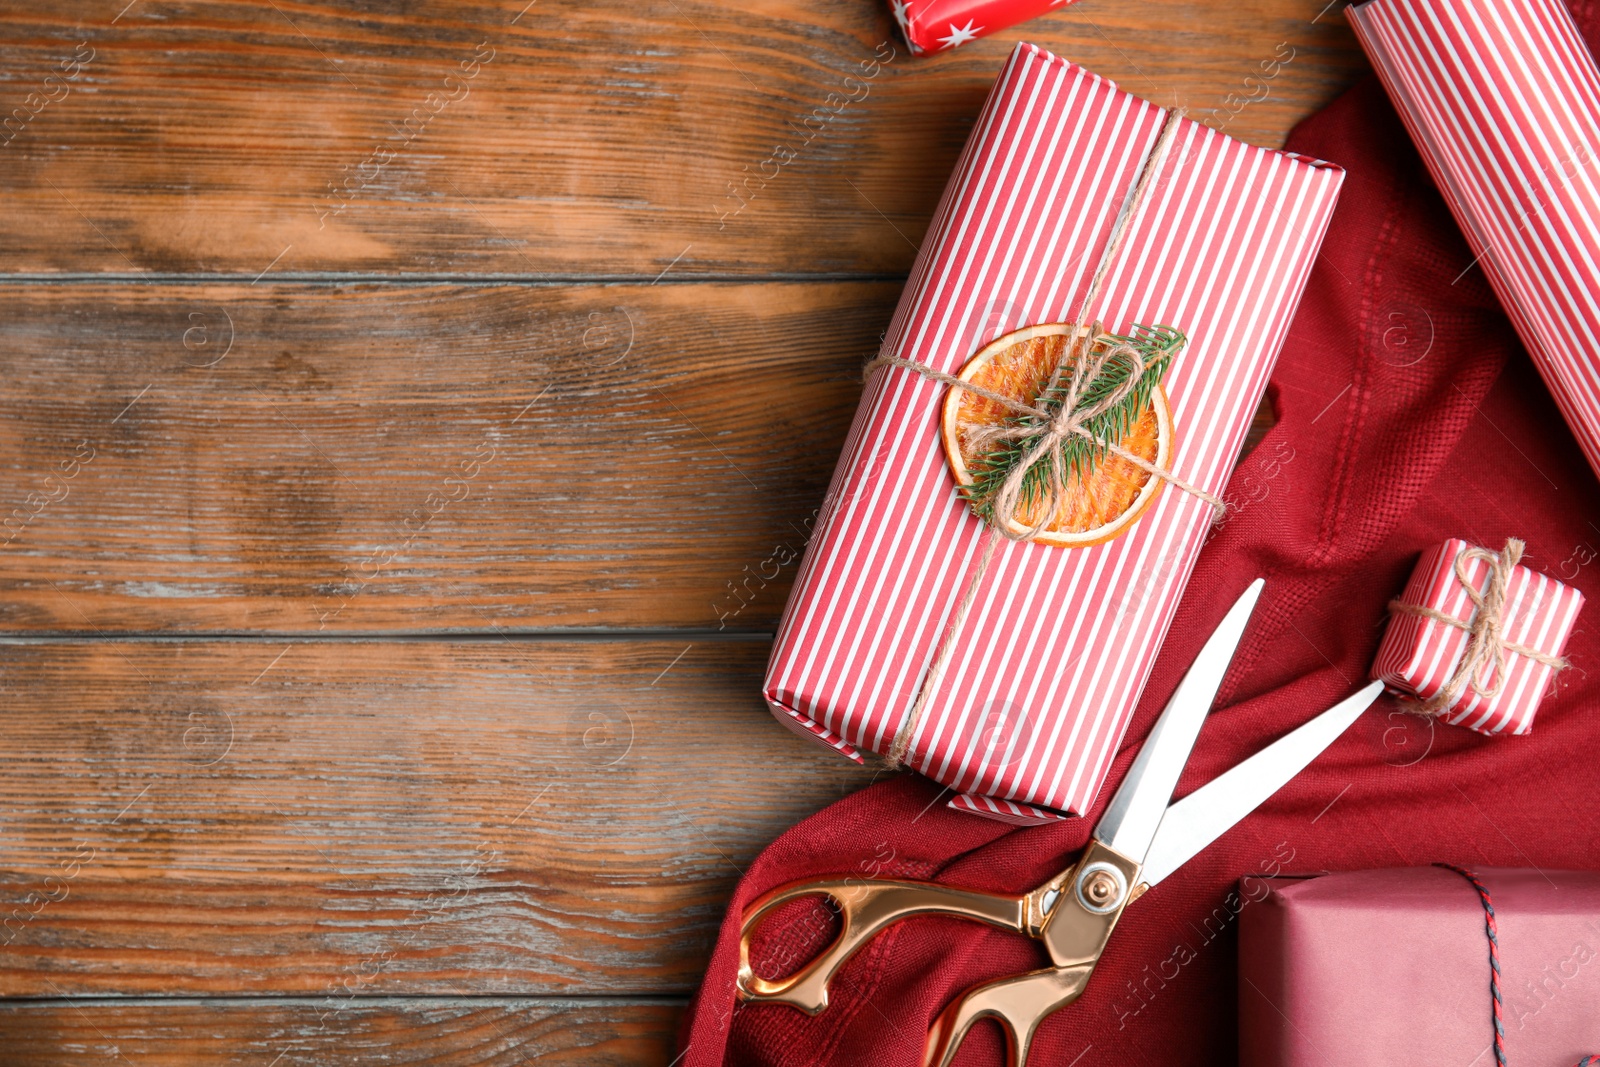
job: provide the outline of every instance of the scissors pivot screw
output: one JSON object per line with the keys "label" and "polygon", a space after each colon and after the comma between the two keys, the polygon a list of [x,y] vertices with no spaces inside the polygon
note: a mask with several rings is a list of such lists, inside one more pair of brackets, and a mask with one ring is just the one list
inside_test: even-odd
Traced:
{"label": "scissors pivot screw", "polygon": [[1122,871],[1107,863],[1095,863],[1086,867],[1079,875],[1077,882],[1077,895],[1083,907],[1094,914],[1106,914],[1114,910],[1122,901],[1127,892],[1127,880]]}

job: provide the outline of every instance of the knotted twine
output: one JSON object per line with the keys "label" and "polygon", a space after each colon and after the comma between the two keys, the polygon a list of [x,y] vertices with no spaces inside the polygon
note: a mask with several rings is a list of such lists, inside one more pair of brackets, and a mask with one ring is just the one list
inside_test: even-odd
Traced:
{"label": "knotted twine", "polygon": [[[1071,348],[1056,365],[1041,398],[1058,386],[1064,370],[1070,363],[1072,376],[1059,409],[1051,413],[1036,399],[1032,405],[909,359],[880,355],[862,369],[865,378],[884,366],[909,370],[925,378],[980,396],[1015,412],[1038,418],[1047,430],[1023,458],[988,503],[989,520],[985,525],[979,559],[911,708],[897,730],[886,758],[891,769],[902,766],[912,739],[954,649],[960,631],[999,542],[995,533],[1012,540],[1028,540],[1043,530],[1058,509],[1065,487],[1064,442],[1075,435],[1092,441],[1100,448],[1211,505],[1214,523],[1226,513],[1223,500],[1092,432],[1083,424],[1118,404],[1138,382],[1138,373],[1100,402],[1083,404],[1081,394],[1119,360],[1134,360],[1136,372],[1145,369],[1144,356],[1130,344],[1105,334],[1097,321],[1086,334],[1075,334]],[[1184,116],[1180,110],[1168,111],[1157,140],[1134,187],[1121,206],[1103,255],[1072,321],[1080,322],[1102,287],[1134,216],[1157,175]],[[1021,532],[1012,528],[1023,505],[1023,483],[1030,470],[1042,461],[1050,464],[1049,490],[1038,522]],[[1037,427],[984,427],[979,444],[994,444],[1037,433]]]}
{"label": "knotted twine", "polygon": [[[1467,688],[1488,701],[1498,696],[1505,685],[1507,654],[1521,655],[1559,671],[1568,665],[1565,659],[1507,641],[1503,636],[1509,580],[1524,551],[1524,542],[1510,537],[1499,553],[1476,545],[1461,549],[1452,565],[1455,575],[1475,607],[1468,622],[1427,606],[1408,603],[1397,598],[1389,603],[1389,611],[1422,617],[1469,633],[1467,644],[1453,674],[1432,698],[1412,702],[1420,715],[1437,716],[1447,713]],[[1480,560],[1488,566],[1488,581],[1481,593],[1471,579],[1468,570],[1471,560]],[[1486,684],[1480,684],[1476,677],[1486,665],[1491,668]]]}
{"label": "knotted twine", "polygon": [[[1070,379],[1059,409],[1053,413],[1035,401],[1033,405],[911,360],[881,356],[867,364],[867,373],[883,365],[912,370],[924,377],[980,396],[1020,414],[1033,416],[1045,425],[1045,431],[1016,465],[987,503],[991,527],[1010,540],[1029,540],[1044,530],[1053,518],[1066,491],[1067,464],[1063,447],[1070,437],[1079,436],[1153,476],[1209,503],[1219,519],[1226,506],[1219,498],[1088,429],[1086,424],[1119,405],[1136,390],[1147,365],[1144,355],[1128,341],[1106,334],[1098,321],[1087,332],[1075,335],[1070,349],[1057,363],[1038,397],[1050,396],[1058,387],[1065,368],[1071,367]],[[1033,436],[1039,427],[1026,424],[979,425],[975,430],[970,422],[958,427],[976,450]],[[1024,483],[1031,470],[1041,462],[1048,463],[1050,477],[1039,521],[1024,529],[1018,520],[1024,505]],[[1097,402],[1084,403],[1082,393],[1118,361],[1129,363],[1133,372],[1115,389]]]}

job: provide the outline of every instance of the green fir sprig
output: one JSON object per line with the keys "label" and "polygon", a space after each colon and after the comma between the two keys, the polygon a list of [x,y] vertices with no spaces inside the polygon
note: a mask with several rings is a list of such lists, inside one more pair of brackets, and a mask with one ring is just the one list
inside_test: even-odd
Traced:
{"label": "green fir sprig", "polygon": [[[1127,344],[1140,353],[1144,370],[1139,371],[1127,360],[1110,360],[1096,378],[1085,384],[1076,404],[1078,410],[1091,409],[1123,388],[1133,374],[1139,375],[1132,389],[1119,402],[1081,424],[1100,441],[1076,434],[1067,437],[1057,446],[1068,478],[1087,472],[1103,460],[1107,450],[1099,441],[1119,442],[1130,433],[1151,402],[1152,394],[1186,341],[1184,333],[1172,327],[1135,325],[1126,336],[1107,335],[1096,339],[1095,346]],[[1023,414],[1012,416],[1009,424],[1026,432],[999,443],[969,466],[970,484],[963,489],[976,513],[986,521],[994,522],[993,503],[997,493],[1023,459],[1039,444],[1063,404],[1070,385],[1070,368],[1065,368],[1054,388],[1043,390],[1039,396],[1023,400],[1047,415]],[[1050,482],[1050,462],[1047,454],[1029,469],[1023,479],[1019,512],[1029,512],[1038,500],[1047,496]]]}

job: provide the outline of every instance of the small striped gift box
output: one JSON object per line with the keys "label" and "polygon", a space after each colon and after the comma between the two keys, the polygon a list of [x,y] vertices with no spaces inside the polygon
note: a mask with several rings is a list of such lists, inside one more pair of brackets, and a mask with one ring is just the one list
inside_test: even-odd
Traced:
{"label": "small striped gift box", "polygon": [[[1455,700],[1437,714],[1444,721],[1486,734],[1529,733],[1538,705],[1552,679],[1554,667],[1515,650],[1519,647],[1534,650],[1550,658],[1560,658],[1584,599],[1579,591],[1518,564],[1509,570],[1499,636],[1505,646],[1504,675],[1497,679],[1494,662],[1485,662]],[[1470,629],[1478,611],[1473,593],[1484,595],[1494,566],[1480,557],[1462,555],[1474,547],[1464,540],[1452,539],[1422,557],[1398,603],[1431,610],[1459,621],[1459,626],[1405,610],[1393,613],[1370,675],[1392,690],[1425,702],[1441,693],[1455,674],[1471,638]],[[1457,560],[1473,588],[1470,592],[1458,573]]]}
{"label": "small striped gift box", "polygon": [[[1211,524],[1211,505],[1169,484],[1126,528],[1093,547],[1064,547],[993,537],[959,490],[940,440],[946,384],[894,365],[871,374],[775,641],[763,693],[779,721],[859,762],[864,751],[887,755],[949,787],[956,807],[1009,822],[1045,821],[1088,810],[1108,772]],[[1036,324],[1095,321],[1120,334],[1139,324],[1168,324],[1188,337],[1163,379],[1173,431],[1169,473],[1216,497],[1223,493],[1332,214],[1344,171],[1319,161],[1243,144],[1118,89],[1114,84],[1032,45],[1021,44],[1004,66],[945,191],[886,336],[881,355],[953,375],[991,341]],[[1219,605],[1240,592],[1218,590]]]}

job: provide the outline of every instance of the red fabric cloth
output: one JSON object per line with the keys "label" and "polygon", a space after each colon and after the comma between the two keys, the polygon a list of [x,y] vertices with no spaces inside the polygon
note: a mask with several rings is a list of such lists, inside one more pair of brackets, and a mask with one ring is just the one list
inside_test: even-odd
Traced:
{"label": "red fabric cloth", "polygon": [[[1040,947],[1020,936],[957,920],[913,919],[882,934],[837,976],[830,1008],[814,1019],[783,1005],[735,1005],[738,917],[747,902],[775,885],[810,876],[915,876],[991,891],[1025,892],[1071,861],[1201,642],[1250,578],[1265,576],[1266,591],[1178,792],[1181,796],[1362,685],[1383,630],[1386,602],[1402,588],[1421,551],[1452,535],[1495,547],[1514,534],[1528,542],[1526,562],[1594,596],[1600,589],[1600,489],[1479,271],[1379,86],[1369,79],[1296,130],[1289,147],[1348,167],[1342,201],[1272,385],[1279,422],[1240,466],[1229,488],[1236,512],[1205,550],[1110,778],[1090,818],[1019,830],[947,810],[930,782],[910,775],[882,781],[808,819],[771,844],[740,883],[685,1029],[684,1067],[919,1066],[929,1020],[972,983],[1045,965]],[[1492,738],[1407,717],[1387,697],[1275,797],[1127,911],[1083,997],[1042,1024],[1033,1064],[1225,1064],[1235,1061],[1237,880],[1245,874],[1423,865],[1600,867],[1600,714],[1600,625],[1580,617],[1558,693],[1547,697],[1531,736]],[[756,946],[757,960],[817,949],[828,934],[801,905]],[[967,1040],[960,1065],[1002,1064],[999,1030],[983,1022]],[[1486,988],[1483,1039],[1490,1036]]]}

